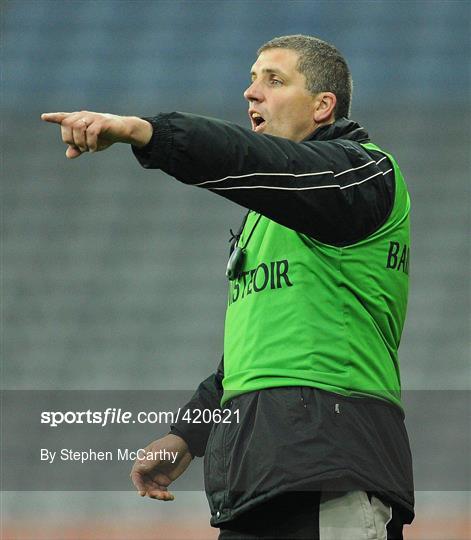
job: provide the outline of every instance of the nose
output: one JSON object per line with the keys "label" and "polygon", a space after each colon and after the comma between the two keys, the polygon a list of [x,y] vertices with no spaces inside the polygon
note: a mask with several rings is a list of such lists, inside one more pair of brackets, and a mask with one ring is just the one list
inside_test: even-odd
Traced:
{"label": "nose", "polygon": [[245,91],[244,93],[244,97],[247,101],[251,102],[253,101],[258,102],[263,101],[263,94],[261,90],[259,85],[255,79]]}

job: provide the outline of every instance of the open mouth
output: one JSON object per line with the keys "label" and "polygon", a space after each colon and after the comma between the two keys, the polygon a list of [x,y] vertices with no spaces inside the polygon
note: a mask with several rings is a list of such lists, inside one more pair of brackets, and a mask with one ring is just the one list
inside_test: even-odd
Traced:
{"label": "open mouth", "polygon": [[252,125],[252,130],[257,131],[261,130],[266,123],[265,119],[258,113],[254,112],[250,112],[250,117]]}

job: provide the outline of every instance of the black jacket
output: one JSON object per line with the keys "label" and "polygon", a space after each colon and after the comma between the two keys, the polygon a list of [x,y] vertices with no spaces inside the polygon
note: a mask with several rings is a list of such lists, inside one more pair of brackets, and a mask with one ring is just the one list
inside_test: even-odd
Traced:
{"label": "black jacket", "polygon": [[[229,521],[254,506],[284,491],[363,489],[377,494],[401,511],[406,524],[414,518],[414,502],[411,454],[402,411],[395,406],[373,398],[349,398],[315,388],[287,387],[266,389],[241,395],[226,404],[226,408],[239,411],[240,423],[192,424],[182,421],[172,427],[172,431],[186,440],[193,456],[205,456],[205,484],[214,526]],[[372,234],[386,221],[393,206],[395,185],[390,162],[383,154],[366,150],[358,143],[370,141],[367,132],[356,123],[343,119],[317,129],[312,136],[300,143],[277,137],[261,135],[227,122],[181,113],[170,113],[148,119],[154,127],[152,139],[146,147],[133,150],[140,163],[146,168],[159,168],[183,182],[208,189],[296,231],[307,234],[322,242],[338,246],[352,244]],[[215,373],[202,382],[184,409],[216,409],[220,406],[224,368],[222,359]]]}

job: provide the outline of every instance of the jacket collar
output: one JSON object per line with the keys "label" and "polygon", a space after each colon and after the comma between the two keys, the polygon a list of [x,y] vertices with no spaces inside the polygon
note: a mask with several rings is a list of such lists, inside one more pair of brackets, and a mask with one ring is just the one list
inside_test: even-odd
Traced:
{"label": "jacket collar", "polygon": [[319,127],[309,136],[304,141],[313,140],[322,141],[338,139],[346,139],[358,142],[368,142],[370,139],[367,131],[357,123],[346,118],[340,118],[333,123]]}

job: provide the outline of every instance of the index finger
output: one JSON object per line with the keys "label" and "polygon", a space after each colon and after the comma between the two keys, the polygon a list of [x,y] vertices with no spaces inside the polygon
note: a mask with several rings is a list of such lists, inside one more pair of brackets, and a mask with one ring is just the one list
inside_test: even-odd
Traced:
{"label": "index finger", "polygon": [[61,123],[65,118],[74,113],[64,112],[54,112],[50,113],[44,113],[41,115],[41,119],[48,122],[61,124]]}

